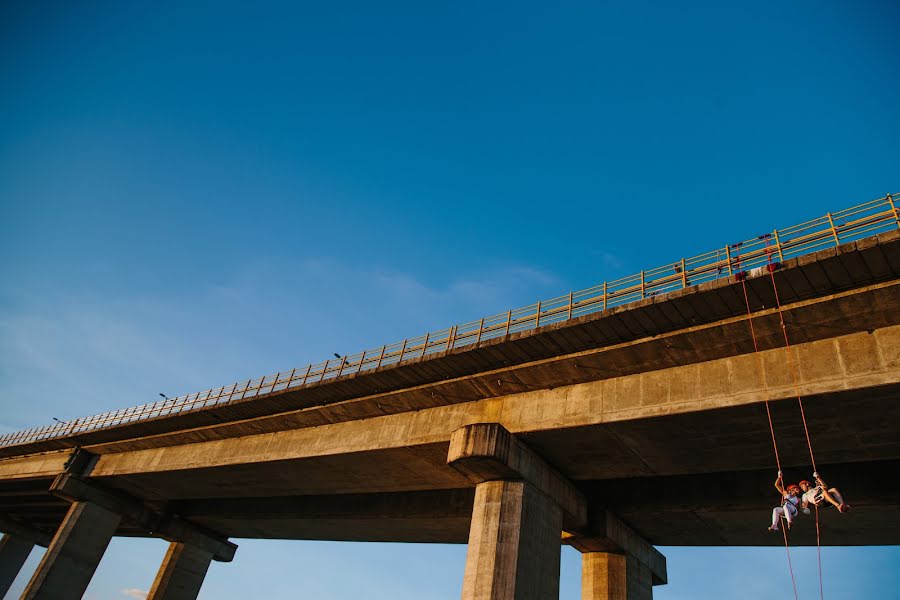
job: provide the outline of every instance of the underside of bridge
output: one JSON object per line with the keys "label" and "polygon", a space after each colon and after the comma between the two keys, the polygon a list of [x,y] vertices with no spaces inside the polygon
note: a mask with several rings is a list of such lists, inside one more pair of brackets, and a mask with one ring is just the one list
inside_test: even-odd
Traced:
{"label": "underside of bridge", "polygon": [[[453,432],[476,423],[498,423],[583,496],[591,523],[613,514],[650,545],[781,545],[783,540],[766,530],[778,496],[773,487],[776,470],[766,399],[787,481],[810,479],[813,471],[798,396],[802,401],[818,471],[829,484],[840,488],[853,509],[845,515],[824,506],[820,512],[823,545],[900,545],[900,242],[895,232],[790,261],[775,274],[784,310],[778,312],[769,274],[746,281],[752,312],[752,336],[741,281],[733,277],[579,319],[417,361],[242,403],[0,450],[0,530],[22,526],[50,538],[70,510],[70,498],[49,491],[76,446],[90,453],[84,479],[106,493],[135,500],[150,513],[170,515],[221,537],[461,543],[470,539],[477,484],[448,459]],[[814,518],[800,517],[790,536],[792,544],[816,544]],[[147,520],[122,518],[116,535],[155,536]],[[564,510],[561,524],[575,546],[588,527]],[[782,317],[792,349],[784,349]]]}

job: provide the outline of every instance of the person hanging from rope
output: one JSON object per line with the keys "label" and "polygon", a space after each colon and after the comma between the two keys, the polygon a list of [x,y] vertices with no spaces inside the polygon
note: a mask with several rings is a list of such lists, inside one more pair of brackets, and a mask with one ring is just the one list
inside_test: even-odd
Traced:
{"label": "person hanging from rope", "polygon": [[781,517],[784,517],[787,523],[787,528],[790,529],[794,518],[798,515],[798,506],[800,502],[800,487],[796,484],[791,484],[785,489],[783,482],[782,473],[780,470],[776,479],[774,485],[781,495],[783,500],[782,505],[773,509],[772,518],[772,524],[768,530],[775,532],[779,531],[779,525]]}
{"label": "person hanging from rope", "polygon": [[822,500],[825,499],[842,513],[846,512],[851,508],[844,501],[842,495],[837,488],[830,487],[819,477],[818,473],[812,473],[817,485],[813,486],[808,480],[803,480],[799,482],[799,486],[803,492],[801,499],[803,512],[808,515],[809,511],[808,505],[811,503],[817,507],[821,504]]}

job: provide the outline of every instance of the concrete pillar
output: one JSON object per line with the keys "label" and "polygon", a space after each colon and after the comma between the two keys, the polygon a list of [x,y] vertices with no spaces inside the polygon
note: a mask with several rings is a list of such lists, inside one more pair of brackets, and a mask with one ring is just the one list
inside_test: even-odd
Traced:
{"label": "concrete pillar", "polygon": [[650,568],[632,556],[602,552],[587,552],[582,554],[582,600],[652,600],[652,574]]}
{"label": "concrete pillar", "polygon": [[462,595],[462,600],[558,600],[559,593],[560,538],[562,525],[562,509],[546,495],[531,484],[523,481],[488,481],[477,484],[470,531]]}
{"label": "concrete pillar", "polygon": [[171,542],[159,571],[147,597],[147,600],[196,600],[213,556],[212,552],[206,551],[182,542]]}
{"label": "concrete pillar", "polygon": [[94,503],[78,501],[73,503],[20,600],[80,600],[84,593],[120,521],[120,516]]}
{"label": "concrete pillar", "polygon": [[0,542],[0,598],[3,598],[11,586],[29,555],[35,544],[10,534],[5,534]]}

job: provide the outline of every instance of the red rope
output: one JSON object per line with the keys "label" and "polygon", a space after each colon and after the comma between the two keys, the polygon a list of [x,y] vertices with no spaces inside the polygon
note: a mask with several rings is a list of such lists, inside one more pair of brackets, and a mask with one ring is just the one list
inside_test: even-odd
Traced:
{"label": "red rope", "polygon": [[[741,277],[743,293],[747,310],[748,323],[754,347],[754,353],[757,357],[759,366],[759,372],[763,382],[765,393],[764,400],[776,463],[780,478],[782,472],[780,460],[774,428],[769,402],[770,395],[767,381],[765,375],[763,359],[759,349],[753,323],[752,311],[750,307],[745,277]],[[788,540],[787,527],[782,523],[782,530],[792,584],[795,600],[799,600]],[[740,268],[740,259],[738,255],[737,262],[738,268]],[[782,495],[779,501],[783,503],[784,499]]]}
{"label": "red rope", "polygon": [[817,552],[818,565],[819,569],[820,598],[824,599],[823,576],[822,572],[821,553],[820,533],[818,505],[814,504],[815,509],[816,521]]}
{"label": "red rope", "polygon": [[[793,362],[793,354],[790,348],[790,342],[781,304],[774,272],[771,261],[771,252],[768,245],[768,237],[765,241],[768,268],[773,289],[780,323],[785,343],[785,351],[795,393],[801,413],[801,417],[814,473],[817,473],[816,465],[808,427],[799,387],[799,374]],[[820,530],[819,522],[818,505],[814,504],[816,512],[817,557],[820,587],[820,598],[824,600],[824,592],[821,553]]]}

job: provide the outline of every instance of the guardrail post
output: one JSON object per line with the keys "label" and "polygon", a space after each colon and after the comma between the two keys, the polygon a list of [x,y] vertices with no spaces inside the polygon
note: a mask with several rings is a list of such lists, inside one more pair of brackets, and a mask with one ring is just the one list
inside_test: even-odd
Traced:
{"label": "guardrail post", "polygon": [[511,321],[511,310],[509,310],[507,315],[505,336],[506,335],[508,335],[510,331]]}
{"label": "guardrail post", "polygon": [[777,229],[773,230],[773,235],[776,242],[776,247],[779,257],[779,262],[783,262],[784,260],[782,248],[779,234]]}
{"label": "guardrail post", "polygon": [[571,320],[572,316],[573,308],[573,292],[570,291],[569,296],[568,309],[567,320]]}
{"label": "guardrail post", "polygon": [[730,251],[730,246],[726,245],[725,249],[727,261],[728,273],[729,276],[733,275],[732,262]]}
{"label": "guardrail post", "polygon": [[480,343],[482,337],[484,324],[484,318],[482,317],[480,321],[479,327],[476,340],[476,344]]}
{"label": "guardrail post", "polygon": [[425,339],[423,344],[423,348],[422,352],[421,357],[424,357],[426,354],[430,337],[430,332],[426,334]]}
{"label": "guardrail post", "polygon": [[356,370],[357,375],[360,372],[365,361],[367,350],[364,350],[359,360],[357,372]]}
{"label": "guardrail post", "polygon": [[404,340],[402,346],[398,361],[398,365],[401,361],[402,362],[405,352],[408,341],[409,340]]}
{"label": "guardrail post", "polygon": [[644,299],[645,295],[645,273],[643,270],[640,272],[641,282],[641,299]]}
{"label": "guardrail post", "polygon": [[445,351],[451,350],[455,341],[455,338],[458,326],[454,325],[448,334],[448,340],[447,345]]}
{"label": "guardrail post", "polygon": [[898,210],[891,194],[890,193],[886,195],[887,202],[888,201],[892,209],[896,223],[900,229],[900,215],[898,215]]}
{"label": "guardrail post", "polygon": [[378,361],[376,365],[376,369],[380,368],[381,365],[386,351],[386,345],[383,345],[380,354]]}
{"label": "guardrail post", "polygon": [[338,372],[336,376],[336,377],[340,377],[342,373],[344,367],[346,363],[346,355],[344,355],[341,360],[341,361]]}
{"label": "guardrail post", "polygon": [[602,296],[603,304],[603,310],[607,310],[607,282],[604,282],[603,285],[603,298]]}
{"label": "guardrail post", "polygon": [[536,316],[535,329],[539,328],[539,324],[541,311],[542,300],[537,303]]}
{"label": "guardrail post", "polygon": [[312,364],[310,363],[307,368],[302,381],[301,383],[301,387],[305,385],[306,385],[308,377],[311,371]]}
{"label": "guardrail post", "polygon": [[826,215],[829,222],[832,234],[834,238],[836,245],[840,245],[838,234],[831,214],[830,212]]}
{"label": "guardrail post", "polygon": [[682,281],[683,289],[687,287],[686,263],[686,262],[684,258],[682,258],[681,261],[681,267]]}

